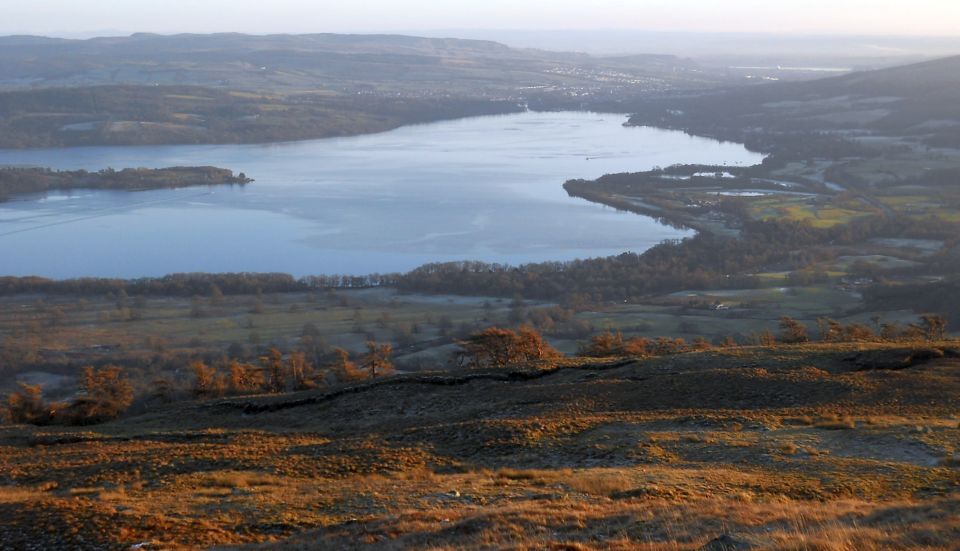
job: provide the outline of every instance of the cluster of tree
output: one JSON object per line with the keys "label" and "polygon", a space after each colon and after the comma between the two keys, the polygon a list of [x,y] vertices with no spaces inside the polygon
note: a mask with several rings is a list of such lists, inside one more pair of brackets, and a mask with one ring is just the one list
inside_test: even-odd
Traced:
{"label": "cluster of tree", "polygon": [[41,425],[84,425],[98,423],[116,418],[129,408],[134,399],[134,388],[130,381],[124,376],[121,368],[114,366],[107,366],[99,369],[87,367],[82,370],[81,390],[77,397],[67,403],[50,403],[44,400],[41,387],[35,385],[19,384],[20,388],[8,396],[6,407],[7,416],[11,422]]}
{"label": "cluster of tree", "polygon": [[527,364],[560,358],[562,355],[546,341],[538,331],[528,326],[522,326],[517,330],[495,327],[491,327],[474,334],[459,342],[460,349],[456,353],[457,366],[475,369],[486,368],[502,368],[510,366]]}
{"label": "cluster of tree", "polygon": [[710,349],[713,345],[700,336],[690,343],[681,338],[661,337],[654,339],[649,339],[642,337],[624,338],[621,332],[612,333],[608,331],[593,337],[586,343],[579,348],[578,355],[586,357],[643,357],[673,355],[698,350]]}
{"label": "cluster of tree", "polygon": [[922,225],[910,219],[877,214],[830,228],[816,228],[805,221],[785,220],[744,220],[739,238],[726,238],[703,233],[681,241],[665,242],[641,254],[626,253],[613,257],[522,265],[517,267],[479,262],[461,262],[428,264],[399,277],[396,286],[408,291],[508,297],[518,295],[526,297],[556,300],[577,296],[593,301],[631,301],[643,296],[693,288],[702,289],[753,288],[761,283],[751,275],[770,265],[805,267],[814,258],[816,247],[855,243],[877,237],[943,238],[957,228],[952,225]]}
{"label": "cluster of tree", "polygon": [[[766,346],[773,346],[777,344],[801,344],[813,341],[806,324],[785,315],[779,322],[779,334],[769,330],[756,334],[742,342],[731,336],[712,343],[699,336],[690,343],[683,339],[666,337],[651,339],[640,337],[625,338],[620,332],[606,332],[594,336],[581,346],[578,355],[586,357],[646,357],[670,355],[709,349],[715,347],[724,348],[737,347],[743,344]],[[835,343],[856,342],[940,341],[946,339],[947,321],[937,314],[925,314],[920,317],[920,324],[901,325],[894,323],[885,323],[879,318],[874,319],[875,329],[859,323],[844,324],[829,318],[818,318],[819,341]]]}
{"label": "cluster of tree", "polygon": [[[256,364],[234,359],[213,364],[197,359],[190,363],[189,395],[198,398],[285,392],[307,390],[338,383],[354,382],[390,375],[394,370],[391,344],[370,341],[364,354],[354,360],[349,352],[340,348],[333,349],[323,367],[317,368],[309,361],[306,352],[284,354],[273,347]],[[11,422],[41,425],[88,425],[115,419],[128,410],[137,396],[133,385],[120,367],[109,365],[101,368],[87,367],[82,369],[80,391],[69,402],[50,402],[44,399],[40,385],[20,384],[18,389],[7,396],[4,411]],[[183,397],[187,390],[183,385],[163,376],[153,381],[141,397],[144,404],[154,400],[169,402]]]}
{"label": "cluster of tree", "polygon": [[393,285],[400,277],[394,274],[374,274],[363,276],[310,276],[298,278],[282,273],[183,273],[154,278],[125,279],[105,278],[81,278],[57,280],[33,276],[21,277],[6,276],[0,277],[0,296],[37,293],[42,294],[75,295],[81,296],[119,294],[124,293],[128,296],[209,296],[218,292],[224,295],[251,295],[262,293],[308,292],[321,289],[378,287]]}
{"label": "cluster of tree", "polygon": [[793,250],[829,239],[825,232],[804,223],[792,221],[755,221],[747,224],[741,239],[730,239],[703,234],[678,242],[665,242],[641,254],[625,253],[614,257],[524,265],[517,267],[475,262],[461,262],[426,265],[402,276],[397,284],[400,289],[411,291],[475,295],[500,296],[520,295],[531,298],[556,299],[578,295],[588,297],[591,301],[632,300],[652,293],[671,292],[687,288],[750,288],[760,284],[750,274],[765,265],[788,257]]}
{"label": "cluster of tree", "polygon": [[234,359],[220,367],[197,360],[191,363],[191,370],[193,375],[192,394],[197,397],[205,398],[229,395],[268,393],[308,390],[327,385],[381,377],[393,373],[394,367],[391,360],[392,344],[368,341],[367,351],[359,360],[359,364],[352,360],[349,352],[341,348],[335,348],[332,352],[332,361],[321,368],[314,367],[304,352],[295,352],[285,355],[278,349],[272,347],[266,355],[261,357],[257,365]]}
{"label": "cluster of tree", "polygon": [[824,342],[892,341],[917,341],[921,340],[940,341],[946,339],[947,323],[945,318],[937,314],[922,314],[920,318],[920,324],[914,323],[903,325],[893,322],[883,322],[881,318],[874,318],[875,329],[863,324],[855,323],[844,325],[830,318],[819,318],[817,322],[820,338]]}
{"label": "cluster of tree", "polygon": [[308,290],[306,286],[288,274],[270,273],[232,273],[216,274],[193,273],[170,275],[158,278],[124,279],[94,278],[80,278],[64,280],[55,280],[39,277],[0,277],[0,295],[10,295],[34,293],[83,296],[96,295],[124,295],[187,296],[210,295],[215,287],[225,294],[245,294],[285,292],[300,292]]}
{"label": "cluster of tree", "polygon": [[202,167],[174,167],[161,169],[127,168],[118,171],[109,168],[95,172],[89,172],[85,170],[69,171],[58,171],[42,168],[0,168],[0,201],[19,194],[40,193],[52,190],[91,189],[104,189],[134,191],[155,189],[228,184],[245,184],[251,181],[244,173],[235,176],[231,170],[207,166]]}
{"label": "cluster of tree", "polygon": [[394,273],[383,274],[377,273],[363,275],[339,275],[335,274],[327,275],[318,275],[306,276],[298,280],[302,285],[309,289],[341,289],[364,288],[394,286],[401,275]]}
{"label": "cluster of tree", "polygon": [[[816,321],[820,341],[834,343],[857,342],[939,341],[945,340],[947,333],[947,320],[938,314],[924,314],[920,316],[920,322],[903,325],[891,322],[884,322],[879,316],[872,318],[873,327],[860,323],[844,324],[829,317],[820,317]],[[762,345],[771,345],[776,343],[791,344],[801,344],[813,341],[807,324],[784,315],[779,322],[779,334],[775,335],[770,331],[765,331],[756,337],[756,343]]]}

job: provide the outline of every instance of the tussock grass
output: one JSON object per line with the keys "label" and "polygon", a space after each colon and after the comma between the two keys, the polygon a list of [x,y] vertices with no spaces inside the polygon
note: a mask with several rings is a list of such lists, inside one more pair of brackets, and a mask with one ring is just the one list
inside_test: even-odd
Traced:
{"label": "tussock grass", "polygon": [[[815,345],[702,353],[629,363],[606,370],[580,368],[570,359],[566,369],[527,381],[479,380],[460,385],[389,384],[326,401],[250,414],[217,402],[170,405],[137,417],[85,429],[8,427],[0,428],[0,519],[0,540],[10,547],[75,548],[88,541],[109,549],[153,540],[158,548],[240,547],[252,543],[267,549],[696,549],[722,534],[752,542],[756,549],[900,549],[949,550],[960,537],[960,478],[955,459],[960,439],[955,407],[960,374],[942,359],[943,369],[856,372],[839,359],[858,349]],[[302,395],[243,398],[255,404],[300,399]],[[831,423],[843,426],[844,432],[825,430]]]}
{"label": "tussock grass", "polygon": [[260,486],[268,486],[275,483],[273,478],[262,473],[250,472],[228,471],[220,471],[204,476],[200,481],[201,486],[213,488],[246,488]]}
{"label": "tussock grass", "polygon": [[832,430],[851,430],[857,428],[857,424],[854,419],[846,416],[834,415],[826,415],[814,422],[814,427],[821,429]]}

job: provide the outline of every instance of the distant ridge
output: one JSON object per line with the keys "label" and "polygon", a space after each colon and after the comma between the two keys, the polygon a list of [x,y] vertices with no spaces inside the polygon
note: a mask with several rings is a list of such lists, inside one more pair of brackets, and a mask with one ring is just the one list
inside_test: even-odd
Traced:
{"label": "distant ridge", "polygon": [[780,82],[751,87],[665,95],[659,99],[637,103],[631,123],[663,126],[750,143],[769,152],[772,141],[784,142],[784,136],[808,133],[869,133],[883,135],[907,136],[928,146],[960,148],[960,55],[930,61],[803,82]]}
{"label": "distant ridge", "polygon": [[160,35],[146,32],[131,35],[82,39],[65,39],[25,36],[0,37],[0,89],[24,89],[110,85],[192,85],[253,90],[309,90],[334,88],[355,91],[388,87],[396,89],[413,82],[412,90],[421,93],[459,79],[469,79],[472,88],[505,83],[522,87],[541,86],[573,80],[598,82],[594,73],[606,72],[636,79],[655,78],[664,83],[680,82],[684,87],[707,80],[713,85],[725,76],[695,72],[693,62],[672,56],[634,56],[619,58],[597,58],[584,54],[513,48],[494,41],[381,34],[354,34],[252,35],[237,33]]}

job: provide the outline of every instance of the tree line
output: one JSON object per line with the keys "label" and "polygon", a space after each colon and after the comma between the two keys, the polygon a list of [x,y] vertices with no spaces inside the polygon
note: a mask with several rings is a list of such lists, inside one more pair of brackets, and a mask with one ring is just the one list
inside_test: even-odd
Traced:
{"label": "tree line", "polygon": [[160,277],[129,279],[107,278],[78,278],[58,280],[34,276],[19,277],[11,276],[0,277],[0,296],[36,293],[56,295],[96,296],[125,294],[129,296],[208,296],[217,291],[225,295],[251,295],[266,293],[306,292],[327,289],[349,289],[391,286],[400,278],[398,274],[341,275],[310,276],[299,278],[283,273],[263,273],[244,272],[240,273],[193,273],[173,274]]}
{"label": "tree line", "polygon": [[[318,369],[309,362],[305,353],[298,351],[285,354],[273,347],[254,364],[236,359],[229,360],[222,365],[210,364],[198,359],[191,362],[189,388],[182,388],[177,382],[165,377],[153,381],[140,398],[150,402],[170,402],[188,396],[205,399],[231,395],[247,395],[308,390],[340,383],[347,383],[391,375],[394,370],[391,344],[369,341],[367,351],[355,362],[348,351],[337,347],[331,352],[332,361]],[[5,406],[6,416],[11,422],[39,425],[89,425],[115,419],[130,409],[136,397],[135,387],[121,367],[110,365],[99,368],[91,366],[82,368],[80,389],[75,397],[65,402],[52,402],[45,400],[41,386],[20,383],[17,390],[8,395]]]}
{"label": "tree line", "polygon": [[[231,395],[248,395],[310,390],[332,385],[350,383],[391,375],[394,371],[391,344],[368,341],[365,352],[355,361],[347,350],[336,347],[323,367],[315,367],[304,352],[296,351],[286,354],[273,347],[255,363],[232,358],[218,365],[199,360],[191,361],[189,389],[178,388],[178,384],[166,377],[152,382],[146,399],[167,402],[184,398],[207,399]],[[6,417],[13,423],[83,425],[115,419],[128,410],[136,397],[133,385],[117,365],[99,368],[87,367],[82,369],[80,391],[70,402],[57,403],[44,400],[41,386],[20,383],[19,389],[9,394],[5,406]],[[582,357],[603,358],[623,357],[645,358],[748,345],[766,346],[803,344],[814,341],[807,325],[785,315],[779,321],[777,335],[770,329],[752,337],[749,342],[740,342],[730,336],[714,344],[699,336],[691,342],[675,337],[625,337],[622,333],[609,331],[595,335],[582,344],[577,354]],[[452,364],[459,369],[500,369],[551,364],[565,356],[544,340],[540,332],[527,324],[517,328],[489,327],[457,341],[458,349],[453,353]],[[944,341],[947,337],[947,320],[938,314],[923,314],[917,323],[901,325],[874,318],[875,329],[860,323],[844,324],[829,318],[818,318],[819,341],[828,343]]]}
{"label": "tree line", "polygon": [[403,291],[505,297],[519,296],[553,300],[581,296],[593,301],[632,301],[644,296],[693,288],[702,289],[753,288],[762,284],[753,274],[772,264],[790,266],[798,270],[807,267],[811,259],[811,249],[819,245],[855,243],[871,237],[939,237],[952,229],[941,226],[929,227],[904,218],[884,215],[876,215],[831,228],[815,228],[806,221],[784,220],[746,220],[739,238],[727,238],[705,233],[680,241],[664,242],[641,254],[627,253],[612,257],[511,266],[478,262],[437,263],[425,265],[399,277],[396,286]]}
{"label": "tree line", "polygon": [[306,353],[298,351],[284,355],[278,348],[272,348],[254,364],[235,359],[229,360],[225,366],[210,365],[201,360],[196,360],[189,365],[193,378],[191,389],[192,396],[206,398],[233,395],[272,393],[309,390],[339,383],[348,383],[390,375],[395,371],[391,357],[393,352],[392,344],[367,341],[367,350],[356,361],[351,358],[350,352],[342,348],[333,348],[330,360],[323,367],[316,367],[309,361]]}

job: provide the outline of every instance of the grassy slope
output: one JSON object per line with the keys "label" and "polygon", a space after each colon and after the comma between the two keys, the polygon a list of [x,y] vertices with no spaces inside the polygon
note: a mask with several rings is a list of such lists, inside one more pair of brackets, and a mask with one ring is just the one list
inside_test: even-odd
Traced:
{"label": "grassy slope", "polygon": [[957,461],[959,435],[956,406],[960,388],[960,361],[947,357],[899,371],[857,371],[858,367],[908,355],[911,350],[874,346],[812,346],[765,349],[746,348],[650,360],[591,364],[571,359],[563,369],[507,380],[502,375],[426,383],[423,378],[408,378],[330,397],[327,390],[291,396],[256,397],[158,407],[146,415],[88,429],[3,428],[0,434],[0,514],[5,520],[0,539],[12,545],[119,547],[150,541],[163,548],[276,541],[284,548],[383,548],[446,549],[504,547],[695,549],[724,532],[766,548],[871,549],[890,547],[949,549],[960,535]]}
{"label": "grassy slope", "polygon": [[516,112],[521,110],[516,101],[494,101],[463,96],[456,98],[373,97],[346,94],[316,93],[291,95],[257,94],[191,86],[97,86],[90,87],[7,92],[0,93],[0,148],[217,143],[255,143],[298,140],[362,134],[390,130],[403,125],[463,117]]}

